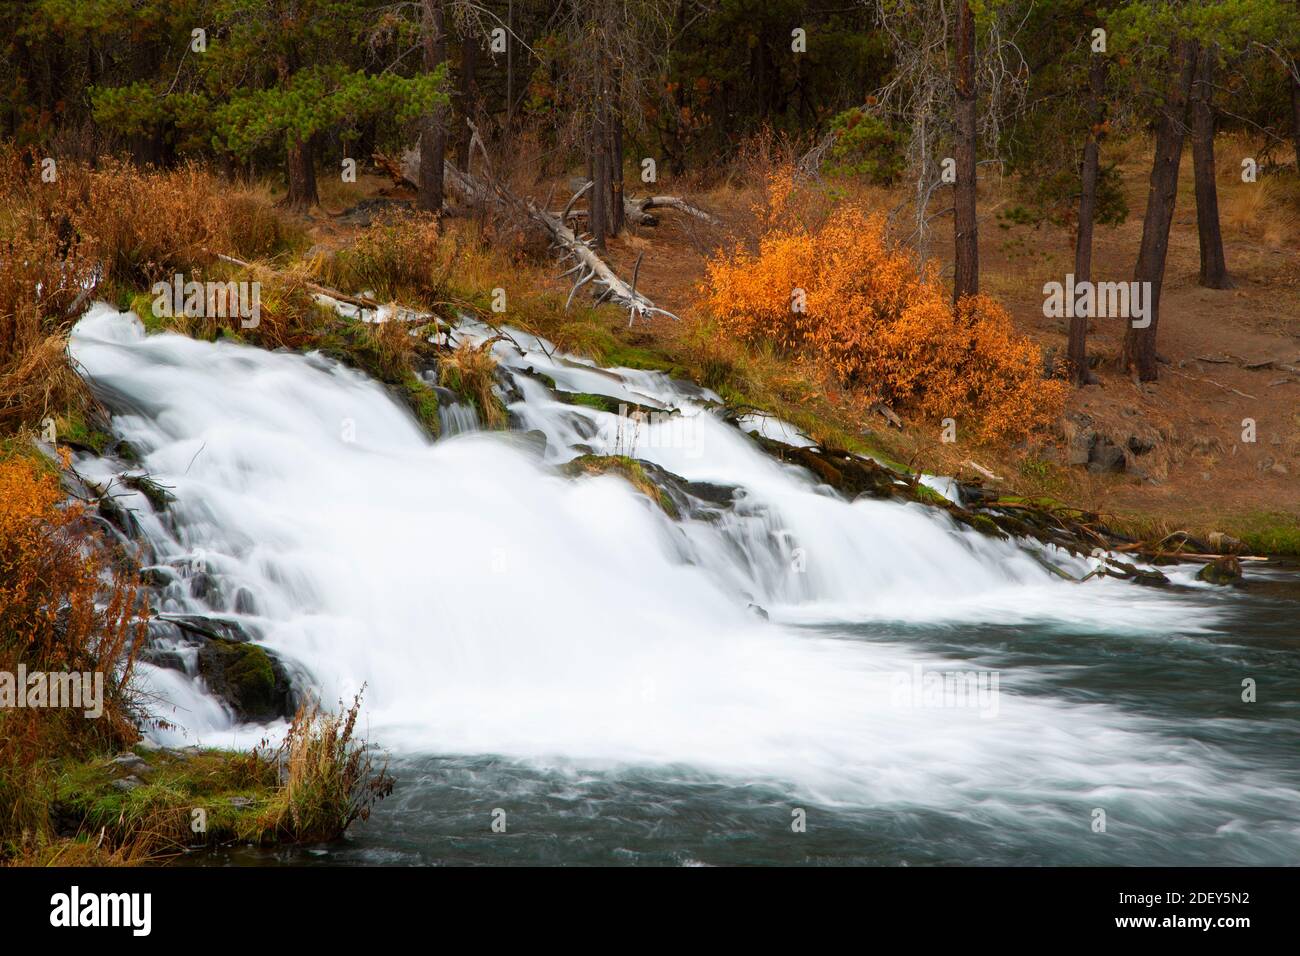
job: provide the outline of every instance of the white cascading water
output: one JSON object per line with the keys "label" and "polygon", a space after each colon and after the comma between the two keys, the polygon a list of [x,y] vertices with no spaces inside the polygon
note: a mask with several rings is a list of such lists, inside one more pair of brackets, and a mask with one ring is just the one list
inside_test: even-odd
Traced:
{"label": "white cascading water", "polygon": [[[961,529],[932,508],[869,500],[847,503],[768,455],[704,407],[709,396],[654,372],[598,369],[521,334],[493,346],[523,395],[510,406],[523,428],[509,433],[468,431],[432,443],[379,385],[329,360],[163,334],[146,337],[134,316],[97,304],[74,330],[71,349],[89,379],[117,410],[114,429],[141,453],[143,469],[175,496],[169,519],[154,514],[142,496],[127,497],[162,564],[181,565],[199,550],[226,595],[215,607],[187,596],[158,611],[219,614],[244,621],[264,645],[300,668],[326,702],[365,686],[368,734],[387,748],[422,753],[497,754],[559,767],[659,766],[694,775],[781,781],[821,801],[947,807],[977,800],[1033,813],[1039,796],[1118,789],[1189,797],[1244,785],[1193,749],[1109,707],[1017,694],[1017,682],[1036,679],[1027,668],[1003,675],[996,716],[898,705],[895,675],[954,664],[895,643],[855,641],[806,624],[837,622],[1064,622],[1076,630],[1194,633],[1208,622],[1205,609],[1116,581],[1062,582],[1027,549]],[[691,480],[740,486],[736,506],[709,519],[674,521],[619,476],[567,478],[554,466],[585,451],[633,454]],[[228,713],[179,672],[146,667],[164,717],[179,725],[165,739],[222,745],[255,741],[266,728],[233,727]],[[596,393],[681,414],[637,426],[598,409],[558,402],[529,369],[552,377],[561,390]],[[78,470],[103,482],[121,466],[83,457]],[[1090,562],[1054,553],[1045,556],[1080,577]],[[228,597],[241,589],[253,599],[240,615]]]}

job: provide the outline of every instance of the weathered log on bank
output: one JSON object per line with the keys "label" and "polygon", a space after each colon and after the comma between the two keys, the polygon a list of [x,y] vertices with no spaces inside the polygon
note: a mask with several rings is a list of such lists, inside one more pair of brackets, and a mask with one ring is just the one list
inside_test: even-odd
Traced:
{"label": "weathered log on bank", "polygon": [[[569,303],[578,289],[590,283],[597,302],[613,302],[629,312],[629,324],[637,318],[657,314],[677,318],[674,314],[658,307],[636,288],[636,272],[630,283],[620,278],[583,237],[574,232],[564,221],[578,196],[590,186],[579,191],[560,215],[552,214],[530,200],[520,199],[499,183],[483,181],[445,162],[445,182],[471,205],[495,207],[507,215],[524,221],[544,231],[554,247],[560,251],[562,262],[571,260],[575,263],[563,276],[576,276]],[[402,185],[411,186],[418,181],[418,150],[408,150],[400,164],[378,152],[374,160]]]}

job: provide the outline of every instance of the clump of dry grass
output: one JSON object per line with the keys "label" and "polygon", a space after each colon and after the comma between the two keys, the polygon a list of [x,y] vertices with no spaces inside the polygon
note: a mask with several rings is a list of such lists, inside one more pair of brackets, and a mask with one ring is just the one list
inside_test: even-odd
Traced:
{"label": "clump of dry grass", "polygon": [[1260,144],[1243,132],[1231,132],[1218,135],[1215,142],[1216,175],[1221,223],[1226,232],[1233,232],[1259,240],[1274,248],[1292,246],[1300,241],[1300,182],[1289,167],[1280,169],[1257,168],[1255,182],[1243,182],[1243,162],[1261,155]]}
{"label": "clump of dry grass", "polygon": [[143,170],[117,160],[104,160],[95,168],[68,159],[58,162],[52,181],[44,180],[41,167],[12,147],[0,148],[0,430],[34,426],[46,416],[84,407],[84,386],[68,369],[63,353],[67,331],[95,294],[104,288],[147,288],[178,273],[192,277],[215,264],[217,252],[250,259],[277,255],[302,243],[302,231],[274,211],[268,198],[257,191],[234,188],[201,167],[192,164],[166,171]]}
{"label": "clump of dry grass", "polygon": [[1226,229],[1257,238],[1273,248],[1282,248],[1300,243],[1300,186],[1292,175],[1289,180],[1283,175],[1262,176],[1254,183],[1242,183],[1239,177],[1220,188],[1220,216]]}
{"label": "clump of dry grass", "polygon": [[431,307],[444,303],[449,295],[449,279],[460,255],[460,242],[457,235],[445,235],[432,215],[414,214],[391,216],[377,221],[358,234],[352,243],[321,264],[322,277],[331,285],[347,293],[366,291],[383,301],[401,301],[407,304]]}
{"label": "clump of dry grass", "polygon": [[299,708],[276,758],[287,768],[287,779],[263,817],[267,830],[298,842],[326,841],[339,837],[355,820],[367,820],[375,803],[392,793],[394,782],[384,766],[376,768],[368,748],[354,738],[361,700],[359,693],[350,706],[338,713],[325,712],[314,701]]}
{"label": "clump of dry grass", "polygon": [[478,346],[465,342],[439,362],[440,384],[460,395],[476,408],[481,422],[489,429],[504,428],[507,423],[508,415],[504,406],[494,390],[497,362],[491,351],[492,339]]}

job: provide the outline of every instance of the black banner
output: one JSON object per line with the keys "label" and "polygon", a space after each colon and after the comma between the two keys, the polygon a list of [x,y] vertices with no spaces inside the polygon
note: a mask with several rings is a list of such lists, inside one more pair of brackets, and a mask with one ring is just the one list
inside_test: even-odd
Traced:
{"label": "black banner", "polygon": [[420,938],[434,925],[472,927],[487,919],[493,933],[551,933],[562,923],[575,930],[591,918],[639,923],[659,931],[675,927],[724,930],[731,937],[778,930],[822,932],[839,924],[856,935],[901,940],[989,939],[991,934],[1046,933],[1059,940],[1131,939],[1141,946],[1201,938],[1219,945],[1295,932],[1295,871],[1279,869],[748,869],[675,875],[647,871],[612,873],[583,868],[543,873],[528,869],[228,868],[186,866],[162,868],[0,870],[0,911],[12,939],[41,935],[81,944],[101,939],[129,945],[153,942],[249,943],[255,940],[336,943],[345,938],[395,934]]}

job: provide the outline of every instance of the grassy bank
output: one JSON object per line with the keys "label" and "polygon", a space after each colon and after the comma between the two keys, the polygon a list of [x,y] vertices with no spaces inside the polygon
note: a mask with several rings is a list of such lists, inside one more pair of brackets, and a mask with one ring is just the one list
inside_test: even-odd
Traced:
{"label": "grassy bank", "polygon": [[139,745],[114,754],[50,758],[41,775],[44,825],[11,834],[0,857],[12,865],[110,865],[165,862],[176,855],[236,844],[260,845],[325,842],[337,838],[357,819],[367,819],[374,803],[390,793],[394,782],[354,737],[359,700],[335,715],[308,706],[298,712],[281,746],[241,752],[194,748],[174,750]]}

